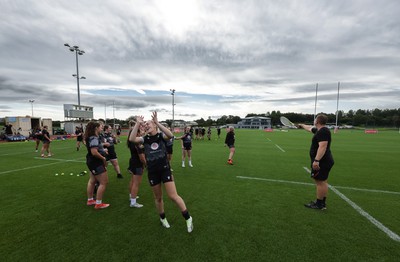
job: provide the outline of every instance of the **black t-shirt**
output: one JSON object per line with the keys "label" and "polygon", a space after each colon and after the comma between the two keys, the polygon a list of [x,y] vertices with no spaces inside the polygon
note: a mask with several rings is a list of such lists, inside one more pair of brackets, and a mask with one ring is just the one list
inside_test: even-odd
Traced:
{"label": "black t-shirt", "polygon": [[231,131],[227,133],[225,141],[225,144],[230,145],[234,145],[235,141],[235,135],[233,131]]}
{"label": "black t-shirt", "polygon": [[130,164],[134,167],[143,168],[143,164],[140,159],[139,156],[139,154],[143,154],[144,152],[144,145],[140,144],[139,145],[135,145],[135,143],[128,141],[128,145],[130,152],[131,156],[130,160]]}
{"label": "black t-shirt", "polygon": [[328,143],[326,151],[324,155],[320,160],[321,161],[328,160],[332,159],[331,150],[330,151],[331,139],[331,134],[330,130],[326,127],[323,127],[318,130],[315,128],[311,129],[314,134],[311,145],[310,150],[310,158],[313,160],[316,156],[319,146],[319,142],[326,141],[328,141]]}
{"label": "black t-shirt", "polygon": [[185,133],[182,138],[183,144],[186,146],[190,146],[192,142],[192,136],[190,132],[189,133]]}
{"label": "black t-shirt", "polygon": [[166,144],[163,138],[162,132],[153,136],[147,135],[143,137],[144,142],[143,142],[145,154],[146,158],[147,166],[149,172],[158,171],[165,169],[169,169],[169,163],[167,157]]}
{"label": "black t-shirt", "polygon": [[[42,132],[42,141],[50,141],[48,138],[51,138],[50,137],[50,136],[49,132],[45,129],[43,129]],[[49,137],[47,138],[46,139],[46,136]]]}

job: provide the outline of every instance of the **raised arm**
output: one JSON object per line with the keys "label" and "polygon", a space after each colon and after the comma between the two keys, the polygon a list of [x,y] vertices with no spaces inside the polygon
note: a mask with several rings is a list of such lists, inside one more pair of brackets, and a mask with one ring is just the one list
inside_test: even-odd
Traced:
{"label": "raised arm", "polygon": [[172,132],[166,127],[159,123],[157,117],[157,112],[153,112],[152,117],[153,122],[157,125],[158,128],[163,132],[165,136],[164,139],[168,140],[172,138],[173,136]]}
{"label": "raised arm", "polygon": [[137,116],[136,118],[136,122],[131,133],[130,132],[129,141],[134,143],[136,144],[143,143],[143,141],[142,137],[137,137],[138,130],[140,126],[143,121],[143,116]]}

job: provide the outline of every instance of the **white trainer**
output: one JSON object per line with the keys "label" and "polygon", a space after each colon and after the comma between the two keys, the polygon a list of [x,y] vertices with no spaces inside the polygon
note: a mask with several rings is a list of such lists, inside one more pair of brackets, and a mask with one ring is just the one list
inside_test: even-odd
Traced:
{"label": "white trainer", "polygon": [[183,164],[182,162],[182,168],[186,167],[185,166],[184,162]]}
{"label": "white trainer", "polygon": [[192,232],[194,227],[193,224],[193,220],[191,216],[187,221],[186,219],[187,229],[188,233],[191,233]]}
{"label": "white trainer", "polygon": [[143,205],[136,202],[137,203],[132,204],[131,202],[130,207],[138,208],[142,208],[143,206]]}
{"label": "white trainer", "polygon": [[192,163],[189,163],[189,166],[192,167],[193,167]]}
{"label": "white trainer", "polygon": [[170,228],[170,226],[166,218],[162,219],[160,217],[160,221],[163,227],[168,228]]}

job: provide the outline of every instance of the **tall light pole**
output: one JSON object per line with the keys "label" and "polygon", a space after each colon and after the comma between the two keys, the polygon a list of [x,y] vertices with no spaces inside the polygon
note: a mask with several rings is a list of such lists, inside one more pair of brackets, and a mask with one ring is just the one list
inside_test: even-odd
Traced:
{"label": "tall light pole", "polygon": [[29,100],[29,101],[31,104],[31,108],[32,112],[31,116],[33,117],[33,104],[35,100]]}
{"label": "tall light pole", "polygon": [[65,43],[64,46],[68,47],[71,52],[75,52],[76,56],[76,76],[75,74],[72,76],[76,77],[77,81],[77,85],[78,99],[78,106],[80,106],[80,91],[79,80],[82,79],[87,79],[84,77],[80,78],[79,75],[79,74],[78,55],[82,55],[86,52],[82,50],[77,46],[72,46],[72,47],[67,43]]}
{"label": "tall light pole", "polygon": [[170,89],[172,97],[172,119],[171,128],[173,131],[174,127],[174,105],[175,107],[174,99],[175,91],[177,90],[173,89]]}

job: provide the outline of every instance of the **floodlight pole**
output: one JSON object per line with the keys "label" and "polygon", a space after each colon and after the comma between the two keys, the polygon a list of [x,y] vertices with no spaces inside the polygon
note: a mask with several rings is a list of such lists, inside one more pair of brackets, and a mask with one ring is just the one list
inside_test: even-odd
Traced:
{"label": "floodlight pole", "polygon": [[31,108],[32,114],[31,115],[33,118],[33,104],[35,100],[29,100],[29,101],[31,104]]}
{"label": "floodlight pole", "polygon": [[339,100],[339,96],[340,82],[338,82],[338,86],[337,99],[337,103],[336,118],[336,128],[338,128],[338,114],[339,110],[338,112]]}
{"label": "floodlight pole", "polygon": [[177,90],[173,89],[170,89],[172,97],[172,119],[171,128],[173,131],[174,127],[174,105],[175,107],[174,99],[175,91]]}
{"label": "floodlight pole", "polygon": [[80,50],[78,46],[72,46],[72,47],[68,44],[67,43],[63,45],[70,48],[69,49],[71,52],[75,52],[76,58],[76,75],[72,75],[77,78],[77,83],[78,101],[78,106],[80,106],[80,85],[79,80],[82,79],[87,79],[84,77],[79,78],[79,70],[78,55],[82,55],[86,52],[85,51],[81,49]]}
{"label": "floodlight pole", "polygon": [[318,88],[318,82],[316,85],[316,89],[315,102],[314,112],[314,116],[313,119],[314,117],[313,122],[315,120],[316,116],[316,112],[317,102]]}

